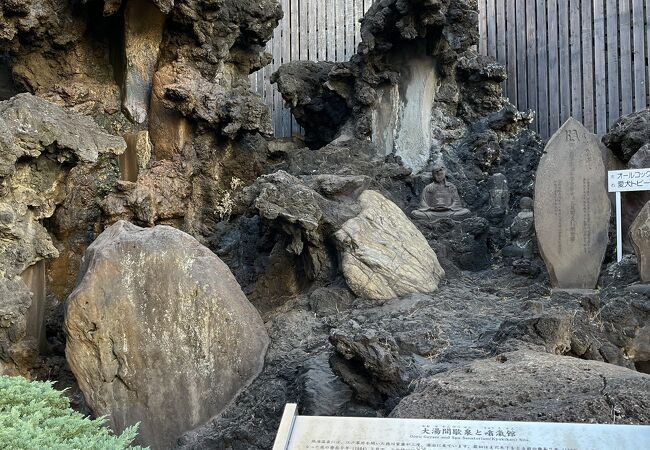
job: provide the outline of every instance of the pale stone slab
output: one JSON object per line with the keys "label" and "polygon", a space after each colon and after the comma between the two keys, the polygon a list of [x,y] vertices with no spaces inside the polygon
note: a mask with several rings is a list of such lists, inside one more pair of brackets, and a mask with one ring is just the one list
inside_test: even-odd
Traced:
{"label": "pale stone slab", "polygon": [[437,290],[439,282],[445,275],[435,253],[422,234],[405,215],[399,207],[376,191],[366,190],[360,196],[361,212],[355,217],[347,221],[335,234],[341,257],[341,266],[346,281],[351,290],[358,296],[371,299],[386,300],[414,293],[431,293]]}
{"label": "pale stone slab", "polygon": [[153,77],[159,54],[159,47],[162,40],[165,15],[149,0],[129,0],[126,5],[124,14],[125,68],[123,92],[123,107],[128,116],[137,123],[142,123],[146,122],[151,93]]}
{"label": "pale stone slab", "polygon": [[[295,405],[288,405],[273,450],[321,450],[328,449],[351,450],[419,450],[429,448],[469,448],[515,449],[538,448],[573,450],[635,450],[646,447],[650,439],[650,426],[514,422],[444,420],[398,419],[306,416],[294,416]],[[286,430],[290,430],[288,440],[286,436]]]}
{"label": "pale stone slab", "polygon": [[593,289],[596,284],[608,241],[608,231],[611,209],[606,187],[607,178],[597,137],[571,117],[549,140],[536,173],[534,212],[536,232],[541,253],[547,267],[553,287],[564,288]]}
{"label": "pale stone slab", "polygon": [[630,236],[638,261],[640,277],[643,282],[650,282],[650,202],[647,202],[630,227]]}

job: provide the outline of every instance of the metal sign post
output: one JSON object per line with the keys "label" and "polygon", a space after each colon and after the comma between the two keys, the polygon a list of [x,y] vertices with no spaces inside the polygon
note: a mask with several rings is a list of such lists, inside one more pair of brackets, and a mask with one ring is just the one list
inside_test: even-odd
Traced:
{"label": "metal sign post", "polygon": [[622,259],[622,231],[621,208],[621,192],[629,192],[650,190],[650,167],[643,169],[637,169],[613,171],[608,171],[608,191],[616,193],[616,222],[617,244],[617,260],[619,263]]}

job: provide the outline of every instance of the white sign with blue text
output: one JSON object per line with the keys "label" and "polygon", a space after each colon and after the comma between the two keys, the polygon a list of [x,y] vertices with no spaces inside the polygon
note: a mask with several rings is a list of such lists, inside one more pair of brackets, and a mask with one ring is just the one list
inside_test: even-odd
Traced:
{"label": "white sign with blue text", "polygon": [[641,169],[621,170],[608,172],[608,192],[625,192],[650,190],[650,168]]}
{"label": "white sign with blue text", "polygon": [[643,168],[639,169],[635,169],[612,171],[608,171],[608,191],[616,193],[616,216],[617,238],[617,261],[622,261],[622,231],[621,208],[621,192],[629,192],[650,190],[650,168]]}

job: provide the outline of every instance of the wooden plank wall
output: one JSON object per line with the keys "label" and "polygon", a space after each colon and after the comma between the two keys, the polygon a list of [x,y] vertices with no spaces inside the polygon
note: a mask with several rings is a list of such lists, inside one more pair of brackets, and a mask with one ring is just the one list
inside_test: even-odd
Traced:
{"label": "wooden plank wall", "polygon": [[[531,127],[546,138],[553,134],[570,115],[582,121],[587,128],[602,136],[621,115],[644,109],[650,104],[650,0],[479,0],[479,52],[493,57],[506,66],[508,79],[504,84],[504,93],[520,110],[535,109],[538,117]],[[269,83],[270,76],[280,65],[293,60],[334,61],[347,61],[355,52],[360,39],[359,20],[374,0],[279,0],[285,13],[266,49],[273,54],[273,63],[251,76],[252,88],[261,95],[273,113],[273,124],[277,138],[302,133],[276,88]]]}
{"label": "wooden plank wall", "polygon": [[273,122],[276,137],[287,137],[297,134],[302,134],[302,130],[293,118],[289,109],[285,107],[282,97],[274,85],[270,85],[270,76],[284,63],[297,60],[328,61],[346,61],[355,53],[360,39],[360,27],[359,20],[372,4],[374,0],[279,0],[285,15],[275,30],[272,40],[267,44],[266,51],[273,55],[272,63],[250,76],[253,90],[260,94],[272,112]]}
{"label": "wooden plank wall", "polygon": [[532,127],[546,138],[553,134],[570,115],[583,122],[587,128],[600,135],[604,134],[619,117],[650,106],[650,0],[479,0],[480,53],[494,57],[506,66],[509,79],[504,84],[504,93],[520,110],[531,109],[537,110],[537,118]]}

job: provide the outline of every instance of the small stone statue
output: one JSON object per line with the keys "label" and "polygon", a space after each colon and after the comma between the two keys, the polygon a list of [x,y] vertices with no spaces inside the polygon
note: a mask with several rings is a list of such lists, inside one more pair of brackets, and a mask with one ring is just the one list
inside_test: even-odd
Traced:
{"label": "small stone statue", "polygon": [[503,249],[502,254],[506,257],[511,257],[527,259],[532,259],[533,255],[534,233],[533,199],[526,197],[522,197],[519,204],[520,211],[514,219],[510,228],[511,244]]}
{"label": "small stone statue", "polygon": [[411,213],[412,217],[418,219],[428,219],[432,220],[449,217],[455,219],[461,219],[466,217],[472,213],[469,210],[462,207],[461,201],[456,187],[451,183],[446,180],[447,170],[443,164],[439,163],[434,166],[432,173],[433,175],[433,182],[425,187],[422,193],[420,201],[420,207]]}

